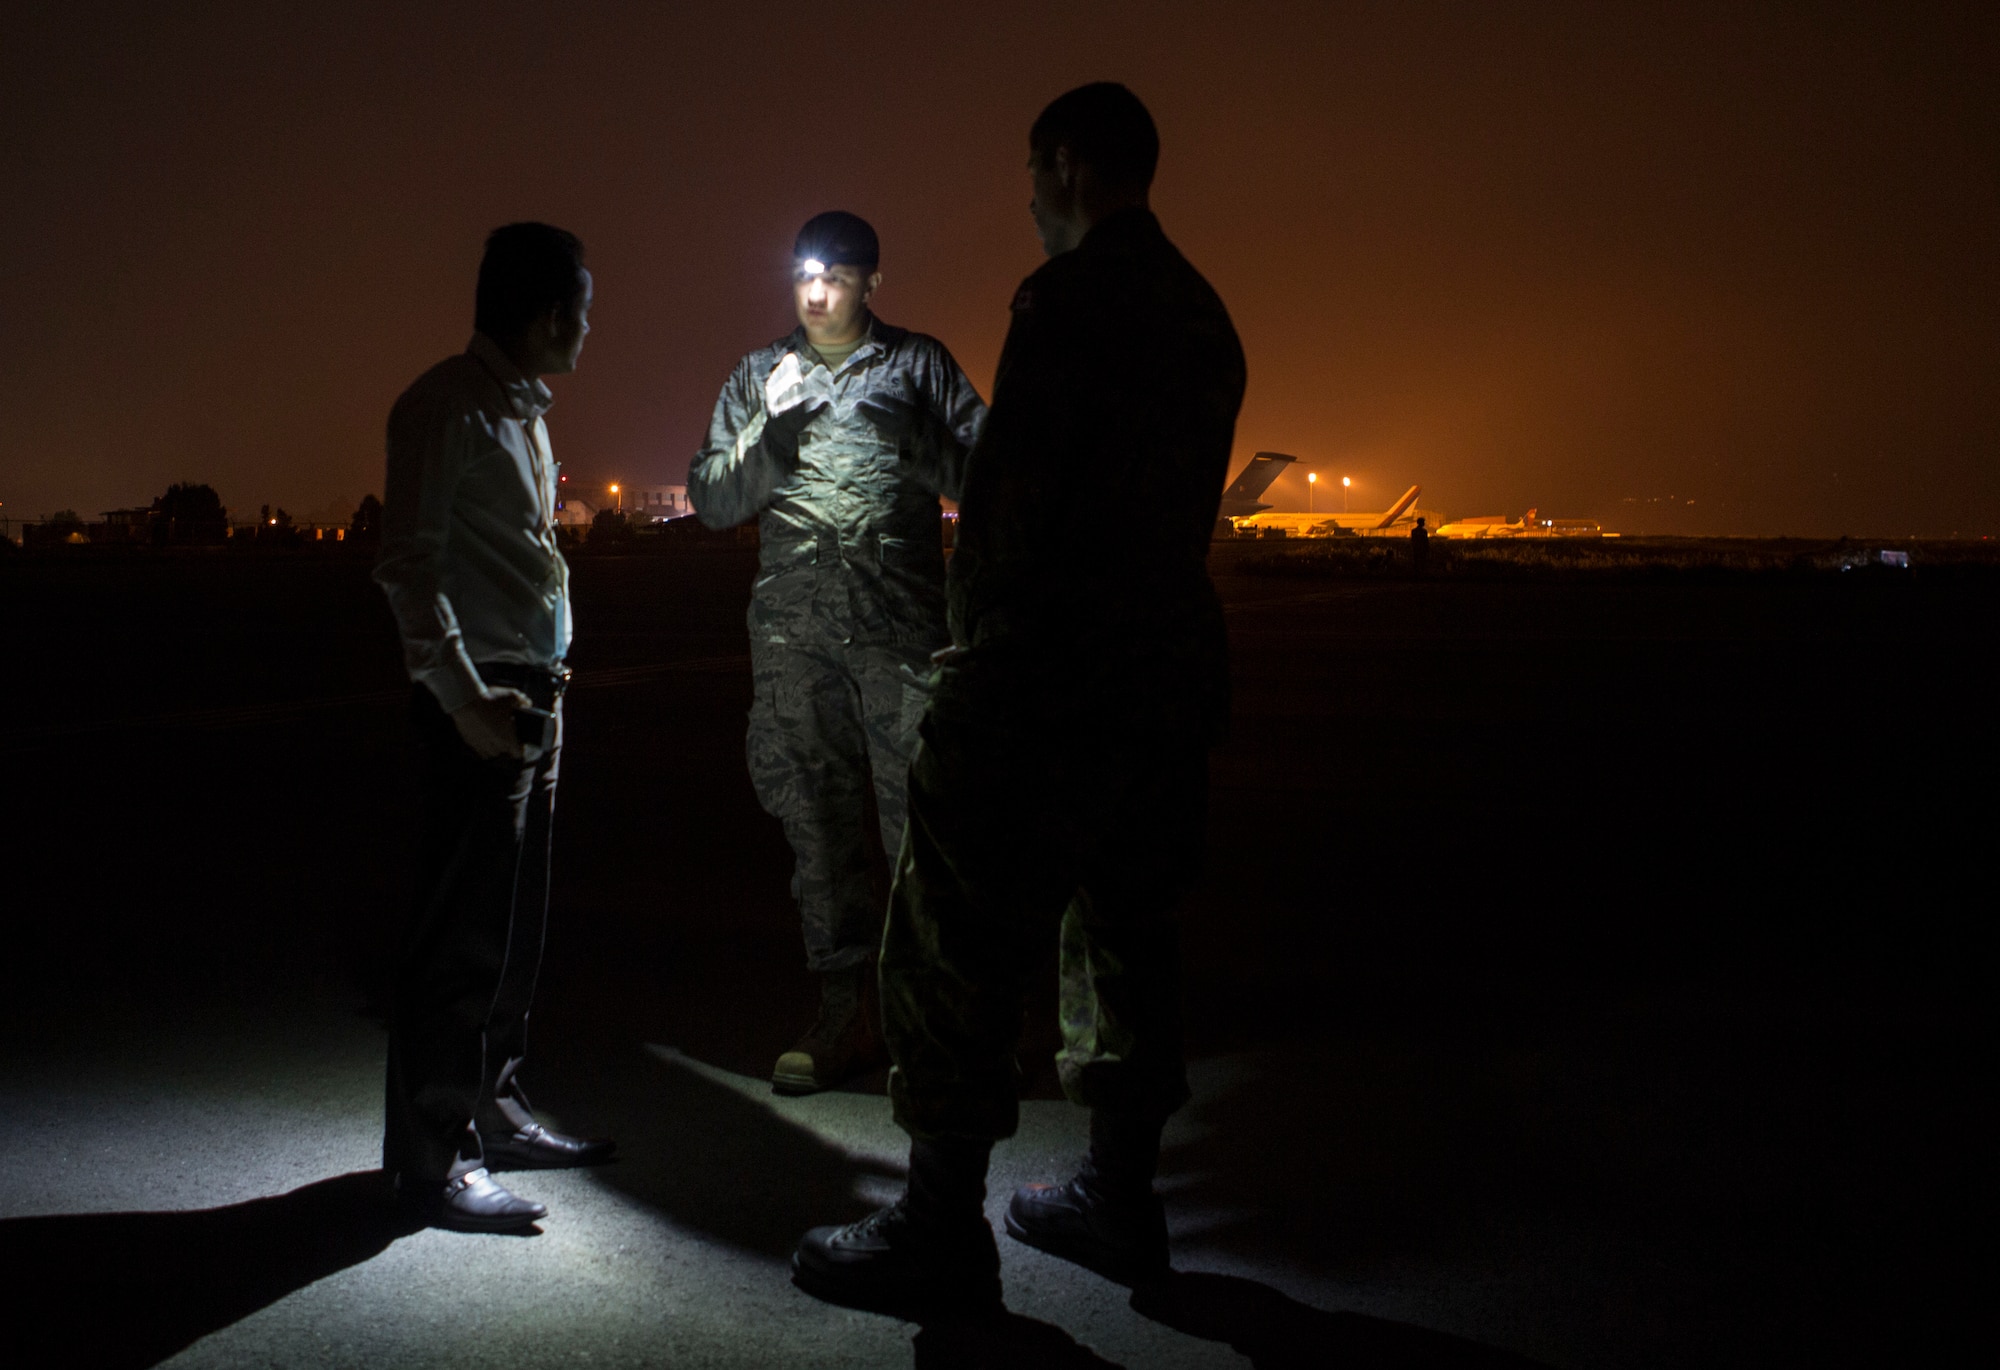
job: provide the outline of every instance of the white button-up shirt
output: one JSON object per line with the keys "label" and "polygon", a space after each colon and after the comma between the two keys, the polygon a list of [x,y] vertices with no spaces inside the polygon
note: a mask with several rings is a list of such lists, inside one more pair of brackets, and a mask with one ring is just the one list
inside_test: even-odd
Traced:
{"label": "white button-up shirt", "polygon": [[429,688],[447,712],[478,696],[484,686],[476,662],[504,662],[551,668],[566,656],[572,633],[567,567],[557,545],[554,520],[557,480],[543,414],[553,397],[540,380],[524,377],[493,341],[476,333],[466,352],[436,365],[408,388],[392,409],[388,426],[382,547],[374,571],[398,622],[409,677]]}

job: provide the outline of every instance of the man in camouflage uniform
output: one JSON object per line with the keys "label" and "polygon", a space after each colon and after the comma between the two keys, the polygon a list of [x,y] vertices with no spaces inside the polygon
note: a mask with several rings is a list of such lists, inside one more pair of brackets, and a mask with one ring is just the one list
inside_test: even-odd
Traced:
{"label": "man in camouflage uniform", "polygon": [[1051,259],[1019,289],[988,424],[971,458],[949,588],[952,632],[910,775],[910,813],[884,933],[881,978],[895,1120],[913,1137],[904,1198],[858,1223],[809,1231],[793,1258],[795,1281],[831,1302],[898,1311],[999,1299],[998,1253],[982,1208],[989,1149],[1018,1125],[1016,1048],[1027,976],[1056,941],[1062,985],[1060,1076],[1070,1099],[1092,1109],[1089,1158],[1067,1184],[1026,1186],[1012,1197],[1006,1224],[1014,1237],[1128,1281],[1166,1272],[1165,1215],[1151,1188],[1165,1119],[1186,1100],[1174,907],[1199,873],[1204,824],[1207,748],[1226,718],[1226,641],[1206,561],[1245,383],[1244,357],[1222,301],[1166,238],[1146,202],[1159,145],[1149,114],[1125,87],[1102,83],[1070,92],[1045,109],[1030,134],[1034,218]]}
{"label": "man in camouflage uniform", "polygon": [[880,321],[867,307],[880,281],[877,235],[857,216],[833,210],[807,222],[795,243],[796,331],[743,357],[720,394],[705,444],[689,472],[689,499],[704,524],[721,529],[757,518],[762,558],[748,613],[755,688],[746,749],[759,802],[782,823],[797,860],[792,885],[802,913],[808,966],[821,977],[821,1008],[815,1023],[774,1068],[773,1085],[781,1093],[810,1093],[881,1062],[873,1002],[882,913],[869,884],[865,803],[871,779],[883,845],[892,860],[905,824],[905,777],[928,692],[929,656],[948,643],[939,497],[958,498],[967,455],[984,421],[985,405],[939,341]]}

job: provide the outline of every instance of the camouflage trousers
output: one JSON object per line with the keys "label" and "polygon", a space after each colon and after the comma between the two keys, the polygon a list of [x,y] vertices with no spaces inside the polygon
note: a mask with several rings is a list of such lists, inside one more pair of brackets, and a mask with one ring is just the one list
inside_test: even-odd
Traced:
{"label": "camouflage trousers", "polygon": [[871,781],[883,851],[893,860],[904,827],[906,774],[928,695],[929,653],[918,646],[753,643],[754,692],[746,748],[750,776],[761,805],[781,822],[795,857],[792,892],[800,907],[808,967],[815,972],[839,970],[873,959],[877,952],[882,924],[881,902],[870,886],[866,802]]}
{"label": "camouflage trousers", "polygon": [[885,1032],[894,1065],[889,1085],[897,1123],[915,1137],[1004,1138],[1018,1126],[1018,1046],[1026,979],[1058,942],[1063,1044],[1057,1060],[1064,1091],[1077,1104],[1164,1116],[1186,1102],[1176,905],[1200,873],[1207,786],[1206,730],[1195,708],[1142,707],[1062,677],[1061,668],[984,660],[978,647],[941,672],[910,775],[909,818],[896,866],[880,966]]}

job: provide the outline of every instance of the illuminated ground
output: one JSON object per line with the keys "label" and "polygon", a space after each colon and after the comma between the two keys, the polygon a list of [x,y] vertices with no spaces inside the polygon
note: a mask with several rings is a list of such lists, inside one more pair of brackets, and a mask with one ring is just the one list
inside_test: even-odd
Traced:
{"label": "illuminated ground", "polygon": [[[22,807],[5,875],[14,929],[0,1089],[0,1252],[16,1346],[47,1340],[39,1365],[1411,1365],[1708,1366],[1812,1363],[1872,1341],[1931,1364],[1965,1302],[1990,1014],[1982,935],[1994,736],[1984,683],[1995,587],[1977,574],[1899,581],[1827,575],[1422,583],[1385,575],[1225,576],[1238,664],[1238,727],[1216,762],[1212,877],[1187,914],[1198,1101],[1176,1123],[1165,1162],[1181,1283],[1150,1302],[1002,1240],[1010,1321],[924,1328],[823,1307],[790,1289],[782,1259],[804,1225],[854,1216],[892,1189],[901,1147],[876,1088],[782,1102],[757,1079],[795,1030],[805,997],[779,839],[742,779],[742,557],[708,553],[579,563],[580,666],[559,842],[559,927],[542,998],[533,1078],[552,1117],[620,1136],[627,1160],[595,1174],[523,1177],[553,1215],[533,1239],[398,1233],[381,1221],[374,1180],[381,1040],[373,1009],[408,852],[393,642],[359,562],[0,563],[0,628],[34,649],[4,687],[21,729],[6,755]],[[1082,1129],[1052,1088],[1046,1002],[1031,1026],[1024,1132],[996,1156],[995,1190],[1063,1168]]]}
{"label": "illuminated ground", "polygon": [[[27,1308],[28,1327],[57,1337],[81,1364],[144,1364],[190,1340],[174,1366],[681,1364],[884,1365],[909,1360],[914,1326],[817,1305],[788,1285],[782,1258],[802,1223],[850,1214],[891,1194],[902,1149],[878,1099],[857,1093],[779,1101],[762,1084],[653,1047],[624,1062],[621,1114],[653,1116],[622,1130],[634,1157],[604,1173],[526,1176],[519,1185],[555,1210],[531,1239],[400,1232],[374,1218],[372,1181],[379,1042],[369,1026],[325,1003],[259,1012],[256,1023],[182,1022],[169,1048],[113,1062],[99,1052],[10,1074],[9,1215],[224,1209],[180,1218],[131,1219],[104,1231],[10,1222],[11,1253],[50,1264],[29,1285],[73,1296],[109,1286],[121,1290],[119,1317],[46,1325]],[[1234,1363],[1234,1352],[1129,1309],[1125,1292],[1008,1242],[1003,1249],[1011,1321],[973,1333],[948,1324],[926,1329],[917,1364],[1018,1364],[1024,1352],[1062,1364],[1193,1366]],[[1451,1323],[1434,1294],[1327,1278],[1214,1246],[1204,1234],[1244,1216],[1191,1198],[1175,1203],[1183,1268],[1225,1277],[1187,1287],[1219,1309],[1211,1336],[1234,1334],[1268,1345],[1312,1337],[1309,1303]],[[1049,1175],[1074,1154],[1076,1122],[1062,1103],[1031,1100],[1021,1134],[998,1155],[998,1185]],[[1460,1355],[1472,1349],[1419,1337],[1408,1327],[1327,1321],[1319,1346],[1371,1336]],[[1200,1074],[1211,1099],[1249,1082],[1242,1063],[1213,1061]],[[235,1294],[270,1279],[282,1297],[237,1308]],[[1234,1310],[1246,1298],[1279,1307],[1254,1325]],[[1202,1176],[1181,1172],[1175,1188],[1200,1190]],[[1182,1146],[1200,1135],[1198,1123],[1175,1128]],[[1193,1326],[1188,1309],[1161,1316]]]}

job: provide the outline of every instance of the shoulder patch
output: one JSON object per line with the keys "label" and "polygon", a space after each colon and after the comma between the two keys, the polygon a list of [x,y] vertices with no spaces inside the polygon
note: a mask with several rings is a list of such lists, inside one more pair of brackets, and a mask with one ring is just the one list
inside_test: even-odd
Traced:
{"label": "shoulder patch", "polygon": [[1033,304],[1033,292],[1031,287],[1023,286],[1017,292],[1010,309],[1015,313],[1031,311]]}

